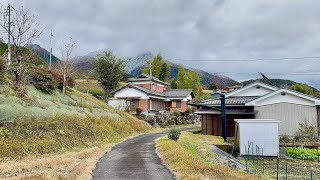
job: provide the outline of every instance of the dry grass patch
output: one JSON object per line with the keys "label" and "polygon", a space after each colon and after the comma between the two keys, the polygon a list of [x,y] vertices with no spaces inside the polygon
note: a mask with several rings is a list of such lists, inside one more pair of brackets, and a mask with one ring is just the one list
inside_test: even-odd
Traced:
{"label": "dry grass patch", "polygon": [[239,179],[244,179],[248,180],[257,178],[244,172],[233,170],[228,167],[210,162],[209,159],[217,155],[212,152],[212,148],[210,144],[223,144],[223,139],[219,137],[210,136],[193,134],[188,132],[183,132],[180,138],[177,142],[169,139],[165,137],[157,141],[157,150],[163,160],[169,167],[175,173],[179,179],[186,179],[190,180],[197,179]]}
{"label": "dry grass patch", "polygon": [[112,148],[112,144],[109,144],[102,147],[96,147],[84,149],[77,151],[69,152],[62,154],[58,154],[43,155],[39,157],[29,157],[23,160],[10,161],[0,164],[0,179],[17,179],[21,180],[42,179],[91,179],[91,173],[100,157]]}

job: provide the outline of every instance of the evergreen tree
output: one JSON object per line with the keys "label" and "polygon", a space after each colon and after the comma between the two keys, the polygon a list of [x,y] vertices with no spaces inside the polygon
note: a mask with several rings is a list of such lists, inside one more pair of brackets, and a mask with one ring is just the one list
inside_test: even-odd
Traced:
{"label": "evergreen tree", "polygon": [[95,73],[105,93],[105,98],[108,99],[111,92],[118,87],[119,83],[123,78],[124,72],[124,63],[122,59],[119,59],[109,51],[107,51],[96,58],[94,62],[94,67]]}
{"label": "evergreen tree", "polygon": [[168,64],[164,62],[161,67],[160,71],[159,78],[161,81],[167,81],[170,73],[170,65],[168,65]]}
{"label": "evergreen tree", "polygon": [[[153,77],[160,78],[161,69],[162,69],[164,63],[165,65],[165,60],[163,58],[160,53],[158,54],[150,61],[148,61],[147,66],[146,68],[142,69],[142,73],[146,74],[150,74],[150,64],[151,62],[152,75]],[[170,72],[171,71],[168,71],[170,69],[167,65],[166,69],[167,67],[167,71]],[[169,75],[169,73],[168,73],[167,78]]]}

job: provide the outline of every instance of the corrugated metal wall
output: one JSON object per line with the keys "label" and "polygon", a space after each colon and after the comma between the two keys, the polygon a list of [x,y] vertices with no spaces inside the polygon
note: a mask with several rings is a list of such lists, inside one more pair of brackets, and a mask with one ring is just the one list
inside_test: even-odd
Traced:
{"label": "corrugated metal wall", "polygon": [[308,106],[295,104],[283,103],[276,103],[278,104],[267,105],[263,106],[255,107],[256,115],[256,119],[274,119],[282,121],[279,126],[279,134],[281,135],[285,135],[294,136],[296,132],[300,131],[299,130],[299,123],[301,123],[305,121],[309,124],[314,126],[317,127],[317,110],[315,106]]}

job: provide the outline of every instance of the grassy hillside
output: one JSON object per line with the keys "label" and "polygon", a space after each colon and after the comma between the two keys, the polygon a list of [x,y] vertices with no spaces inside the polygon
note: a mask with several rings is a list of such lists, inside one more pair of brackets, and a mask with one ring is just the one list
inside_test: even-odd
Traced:
{"label": "grassy hillside", "polygon": [[85,94],[73,89],[68,89],[66,96],[62,96],[59,91],[55,91],[52,95],[45,94],[30,86],[28,96],[24,98],[19,98],[13,95],[16,94],[8,87],[0,85],[0,162],[12,159],[18,159],[29,155],[33,155],[64,152],[75,148],[90,147],[112,142],[116,142],[125,137],[138,133],[144,132],[150,128],[147,124],[126,113],[114,109],[93,97]]}

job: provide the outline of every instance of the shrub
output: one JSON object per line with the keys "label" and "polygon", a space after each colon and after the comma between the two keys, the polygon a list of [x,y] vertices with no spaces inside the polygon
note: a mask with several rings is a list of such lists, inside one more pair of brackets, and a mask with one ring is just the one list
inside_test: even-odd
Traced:
{"label": "shrub", "polygon": [[[57,83],[57,85],[60,90],[62,90],[63,82],[63,76],[56,72],[51,72],[54,78]],[[76,83],[73,77],[66,76],[68,77],[66,77],[67,81],[66,82],[68,87],[73,87],[77,84]]]}
{"label": "shrub", "polygon": [[282,143],[290,143],[291,142],[288,136],[286,135],[284,135],[280,137],[279,142]]}
{"label": "shrub", "polygon": [[52,93],[56,88],[57,83],[54,79],[54,77],[52,73],[48,70],[43,68],[35,67],[31,70],[30,81],[30,83],[38,89],[46,93]]}
{"label": "shrub", "polygon": [[299,130],[296,135],[294,139],[297,141],[311,141],[309,140],[313,141],[317,140],[317,128],[314,126],[309,124],[305,121],[301,123],[299,123]]}
{"label": "shrub", "polygon": [[137,109],[136,107],[136,115],[139,116],[143,111],[144,110],[138,107]]}
{"label": "shrub", "polygon": [[181,131],[179,129],[173,128],[174,129],[170,129],[168,133],[168,137],[169,139],[177,141],[179,138],[181,134]]}
{"label": "shrub", "polygon": [[0,58],[0,83],[3,83],[5,81],[6,69],[6,63],[4,59],[2,58]]}

